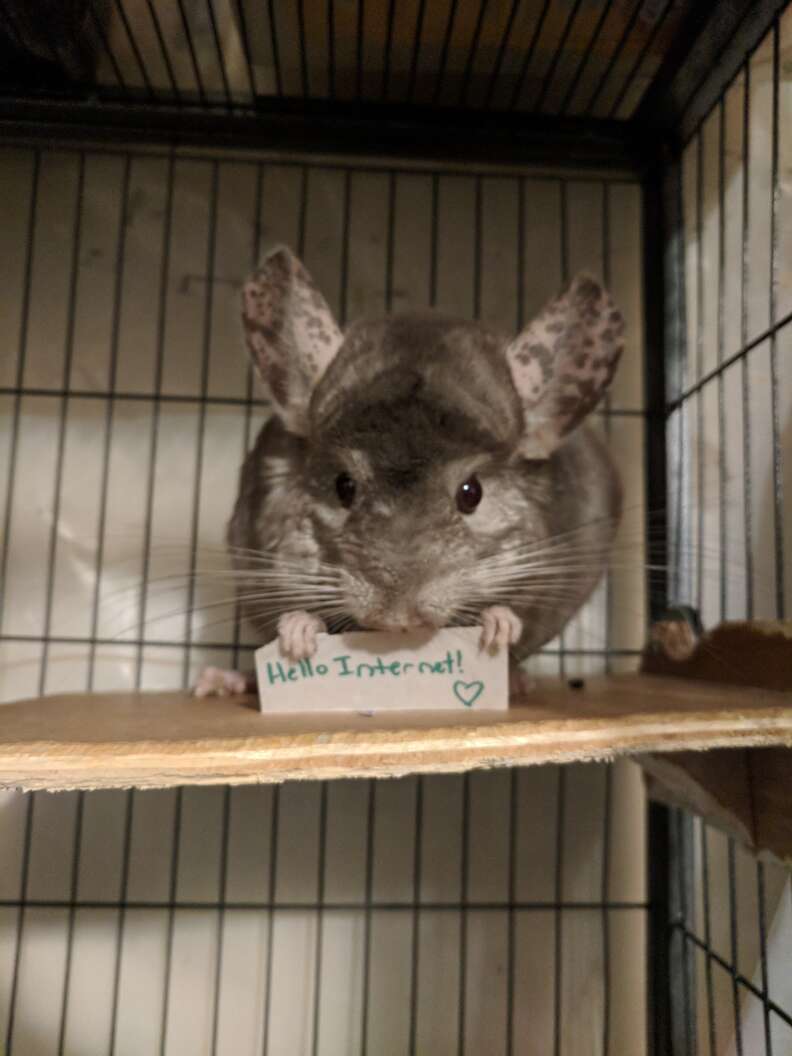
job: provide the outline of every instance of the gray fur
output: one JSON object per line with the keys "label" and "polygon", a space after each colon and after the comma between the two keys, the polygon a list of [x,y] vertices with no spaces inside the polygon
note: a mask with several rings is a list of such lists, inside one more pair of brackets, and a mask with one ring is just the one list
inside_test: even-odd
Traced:
{"label": "gray fur", "polygon": [[[524,632],[513,653],[520,660],[557,635],[601,579],[621,512],[621,485],[605,444],[586,425],[573,429],[545,459],[524,458],[527,415],[510,370],[506,340],[476,324],[425,314],[409,314],[382,320],[359,321],[347,330],[340,348],[314,386],[301,436],[294,435],[278,416],[266,423],[241,470],[239,494],[227,533],[230,545],[268,554],[287,571],[298,566],[304,576],[333,568],[345,613],[360,627],[475,622],[475,612],[492,605],[508,605],[524,620]],[[517,549],[541,545],[575,529],[579,556],[568,558],[575,570],[561,587],[533,587],[531,578],[500,584],[491,568],[506,567]],[[479,508],[468,517],[456,510],[455,490],[474,471],[481,481],[485,495]],[[335,479],[346,471],[359,483],[352,509],[343,509],[335,493]],[[274,636],[276,615],[255,621],[254,605],[248,610],[265,641]],[[235,557],[237,568],[249,567],[243,557]],[[310,606],[284,603],[283,611]],[[587,393],[585,412],[597,401]],[[537,592],[530,601],[524,593],[529,587]]]}

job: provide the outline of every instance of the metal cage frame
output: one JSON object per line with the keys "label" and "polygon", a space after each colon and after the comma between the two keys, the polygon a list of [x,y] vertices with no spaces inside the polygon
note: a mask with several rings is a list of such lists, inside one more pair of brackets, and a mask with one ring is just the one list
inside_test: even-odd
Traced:
{"label": "metal cage frame", "polygon": [[[641,175],[644,188],[644,275],[648,507],[665,543],[652,549],[664,563],[670,528],[665,511],[670,477],[666,450],[668,417],[710,383],[720,385],[723,372],[767,340],[774,360],[776,336],[792,317],[776,318],[773,282],[770,291],[770,327],[756,337],[742,339],[739,348],[683,391],[680,384],[686,358],[702,351],[686,349],[684,271],[680,245],[682,219],[681,152],[688,143],[701,142],[702,125],[713,112],[723,113],[725,92],[739,74],[745,78],[744,145],[748,165],[750,56],[768,32],[773,33],[773,195],[778,183],[779,18],[788,0],[695,4],[632,119],[615,121],[616,104],[606,118],[540,113],[541,109],[494,111],[472,128],[465,98],[484,8],[482,3],[458,106],[418,105],[410,88],[406,103],[389,100],[387,50],[382,95],[377,101],[362,97],[358,75],[358,99],[350,102],[333,98],[333,0],[329,0],[329,99],[311,98],[307,81],[304,35],[300,36],[303,96],[260,96],[256,88],[244,26],[244,6],[239,6],[251,92],[242,102],[231,99],[219,43],[218,55],[225,87],[224,98],[210,100],[205,93],[191,47],[197,98],[182,99],[170,73],[174,91],[163,98],[153,89],[142,65],[146,91],[130,91],[119,75],[117,86],[97,93],[95,84],[78,91],[49,86],[10,85],[0,92],[0,135],[39,144],[49,139],[112,142],[137,137],[159,144],[248,148],[422,158],[629,168]],[[772,1001],[768,985],[763,865],[757,862],[762,985],[758,987],[738,971],[734,879],[734,841],[730,841],[728,885],[732,940],[731,956],[726,960],[710,943],[708,894],[705,890],[705,936],[698,935],[691,924],[693,831],[691,820],[678,811],[652,804],[649,809],[649,1049],[657,1056],[695,1054],[695,950],[706,955],[707,1005],[712,1018],[712,965],[727,971],[731,980],[738,1054],[742,1056],[739,996],[746,990],[761,1002],[765,1025],[765,1052],[772,1056],[770,1017],[777,1016],[792,1028],[792,1012]],[[784,616],[781,491],[776,487],[777,615]],[[370,791],[366,913],[371,914],[371,831],[375,793]],[[654,581],[655,616],[677,585]],[[8,0],[0,0],[0,23],[12,37],[17,30]],[[519,1],[514,0],[499,54],[497,72]],[[641,59],[630,69],[618,93],[620,100],[639,70]],[[563,48],[563,37],[544,81],[547,85]],[[413,1045],[416,995],[414,984],[410,996]],[[457,4],[453,1],[445,43],[446,50]],[[720,224],[723,220],[722,177],[724,144],[722,135]],[[417,29],[419,35],[426,0],[420,0]],[[514,812],[516,775],[511,773],[511,805]],[[322,826],[327,818],[326,787],[321,806]],[[506,910],[521,908],[512,895]],[[612,2],[604,5],[597,33]],[[270,45],[277,57],[278,42],[274,35]],[[746,189],[744,224],[749,224]],[[464,929],[459,957],[465,958]],[[3,394],[20,396],[20,386]],[[563,776],[558,809],[563,810]],[[465,1014],[464,986],[459,1015]],[[420,820],[420,779],[416,818]],[[173,911],[173,895],[164,907]],[[75,902],[66,904],[73,918]]]}

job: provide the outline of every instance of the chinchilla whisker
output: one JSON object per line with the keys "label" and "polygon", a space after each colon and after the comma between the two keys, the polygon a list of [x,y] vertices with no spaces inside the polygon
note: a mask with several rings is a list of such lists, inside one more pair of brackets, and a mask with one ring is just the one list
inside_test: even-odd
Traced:
{"label": "chinchilla whisker", "polygon": [[[145,582],[146,593],[165,593],[203,584],[214,586],[227,582],[231,585],[235,583],[248,584],[255,586],[270,584],[273,588],[277,587],[314,588],[318,591],[328,591],[338,588],[338,580],[316,580],[311,577],[295,578],[289,576],[264,578],[249,574],[208,576],[203,572],[190,575],[172,574],[159,577],[149,577]],[[103,593],[102,597],[106,601],[134,592],[139,593],[142,588],[141,581]]]}
{"label": "chinchilla whisker", "polygon": [[567,588],[563,586],[552,586],[544,585],[525,587],[520,589],[519,585],[511,586],[507,584],[501,586],[483,590],[477,595],[493,600],[502,601],[508,597],[513,599],[519,597],[526,599],[533,597],[552,598],[556,600],[573,600],[579,596],[579,589],[574,589],[571,585]]}
{"label": "chinchilla whisker", "polygon": [[491,562],[507,564],[523,559],[534,560],[540,560],[544,558],[587,550],[604,554],[611,549],[607,544],[581,541],[566,541],[562,543],[542,546],[526,546],[507,549],[483,559],[483,562]]}
{"label": "chinchilla whisker", "polygon": [[[507,582],[515,580],[536,581],[541,581],[546,579],[554,581],[561,577],[567,576],[571,577],[587,573],[598,573],[603,564],[591,561],[565,565],[530,568],[520,568],[509,570],[504,570],[501,574],[491,576],[490,581]],[[610,565],[611,570],[621,569],[658,571],[657,566],[635,565]]]}
{"label": "chinchilla whisker", "polygon": [[[132,624],[116,632],[112,637],[117,637],[145,625],[183,616],[188,617],[197,613],[225,606],[250,605],[256,602],[270,602],[270,610],[284,612],[301,606],[317,608],[313,595],[303,595],[290,591],[276,598],[269,593],[242,594],[200,603],[159,614],[149,616],[144,613],[144,619],[138,619]],[[285,606],[282,602],[289,602]]]}
{"label": "chinchilla whisker", "polygon": [[[129,618],[129,609],[145,610],[151,607],[154,602],[166,603],[170,597],[174,617],[205,608],[244,604],[249,598],[266,599],[273,603],[290,602],[289,607],[294,608],[297,601],[302,607],[315,603],[319,598],[335,599],[339,596],[337,591],[329,591],[321,594],[315,590],[297,590],[285,588],[277,590],[258,591],[249,597],[246,593],[235,593],[231,595],[188,598],[187,590],[162,588],[144,591],[138,587],[134,592],[131,603],[119,606],[116,598],[114,606],[109,605],[107,599],[102,601],[101,611],[107,621]],[[111,614],[112,607],[121,609],[114,618]],[[180,608],[175,608],[175,604],[181,604]]]}
{"label": "chinchilla whisker", "polygon": [[147,550],[152,557],[171,555],[175,554],[184,557],[187,561],[201,557],[226,559],[233,557],[266,565],[275,563],[274,555],[259,550],[239,548],[219,544],[215,545],[200,544],[194,547],[186,543],[155,544]]}
{"label": "chinchilla whisker", "polygon": [[529,575],[523,574],[495,577],[479,580],[488,590],[498,590],[514,585],[522,586],[528,589],[539,589],[543,587],[574,587],[579,589],[582,577],[580,573],[575,573],[560,569],[556,574],[548,573]]}

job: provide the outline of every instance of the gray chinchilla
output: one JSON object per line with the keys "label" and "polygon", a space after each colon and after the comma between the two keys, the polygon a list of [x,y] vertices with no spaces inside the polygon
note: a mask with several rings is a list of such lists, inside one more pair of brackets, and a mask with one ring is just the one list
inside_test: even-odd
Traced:
{"label": "gray chinchilla", "polygon": [[[243,320],[249,353],[271,396],[274,412],[242,466],[238,499],[227,531],[244,611],[266,642],[278,635],[284,656],[297,660],[314,652],[317,631],[353,628],[384,629],[481,624],[483,647],[510,648],[514,660],[523,659],[557,635],[588,597],[603,574],[621,511],[621,482],[606,447],[584,421],[609,386],[623,347],[623,319],[607,292],[590,276],[580,275],[516,337],[504,338],[479,324],[424,312],[354,322],[342,332],[303,265],[284,247],[271,252],[243,289]],[[216,671],[197,686],[198,693],[237,691],[245,685],[240,676]]]}

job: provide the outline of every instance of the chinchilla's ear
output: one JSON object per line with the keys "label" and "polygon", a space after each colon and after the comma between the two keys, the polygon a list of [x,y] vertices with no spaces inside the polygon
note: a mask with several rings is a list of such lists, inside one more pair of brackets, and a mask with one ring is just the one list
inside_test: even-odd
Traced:
{"label": "chinchilla's ear", "polygon": [[313,389],[336,353],[342,341],[342,335],[327,304],[301,262],[286,247],[277,247],[266,256],[258,269],[243,285],[242,316],[248,350],[257,371],[270,392],[275,410],[290,432],[303,436],[307,428],[307,409]]}
{"label": "chinchilla's ear", "polygon": [[506,354],[513,380],[523,404],[525,419],[525,432],[518,451],[526,458],[547,458],[596,405],[610,384],[623,349],[624,320],[607,291],[591,275],[581,274],[554,300],[507,346]]}

